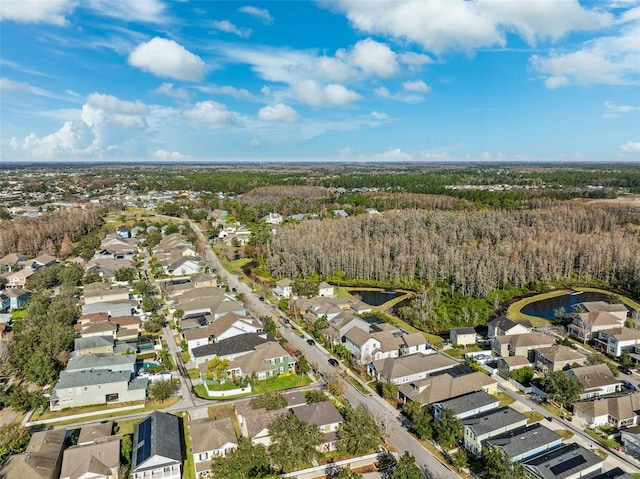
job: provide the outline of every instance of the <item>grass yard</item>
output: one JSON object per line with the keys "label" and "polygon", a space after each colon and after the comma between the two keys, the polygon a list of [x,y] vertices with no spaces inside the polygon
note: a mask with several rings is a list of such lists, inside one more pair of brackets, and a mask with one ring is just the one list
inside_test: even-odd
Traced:
{"label": "grass yard", "polygon": [[282,375],[262,381],[253,387],[254,394],[259,394],[270,391],[279,390],[284,390],[308,385],[312,382],[308,375],[301,376],[296,374],[290,374],[286,375]]}
{"label": "grass yard", "polygon": [[190,379],[198,379],[200,376],[200,372],[198,368],[192,368],[187,371],[188,375]]}
{"label": "grass yard", "polygon": [[553,431],[555,432],[562,437],[562,440],[565,441],[573,437],[574,433],[571,432],[571,431],[564,429],[560,429]]}
{"label": "grass yard", "polygon": [[349,377],[348,379],[350,384],[354,387],[362,394],[366,396],[368,396],[371,394],[369,390],[364,387],[358,380],[350,376]]}
{"label": "grass yard", "polygon": [[528,419],[527,424],[532,424],[541,421],[544,417],[542,414],[536,411],[526,411],[521,414],[524,414]]}
{"label": "grass yard", "polygon": [[545,402],[541,403],[542,408],[543,407],[551,413],[556,416],[560,417],[568,413],[567,412],[564,408],[562,408],[553,403],[549,402]]}
{"label": "grass yard", "polygon": [[499,403],[499,407],[503,407],[508,405],[511,404],[517,400],[504,392],[498,392],[492,396],[496,397],[500,401]]}
{"label": "grass yard", "polygon": [[181,419],[183,428],[185,452],[185,459],[183,463],[182,477],[189,478],[196,478],[195,469],[194,458],[192,453],[190,453],[192,449],[192,443],[188,427],[188,413],[177,413],[183,417]]}
{"label": "grass yard", "polygon": [[600,444],[607,447],[614,448],[618,447],[619,443],[614,439],[609,439],[600,435],[591,429],[588,428],[584,430],[587,434]]}
{"label": "grass yard", "polygon": [[473,352],[479,352],[483,350],[477,345],[473,345],[466,348],[461,349],[457,348],[451,348],[442,351],[455,359],[462,359],[466,353]]}

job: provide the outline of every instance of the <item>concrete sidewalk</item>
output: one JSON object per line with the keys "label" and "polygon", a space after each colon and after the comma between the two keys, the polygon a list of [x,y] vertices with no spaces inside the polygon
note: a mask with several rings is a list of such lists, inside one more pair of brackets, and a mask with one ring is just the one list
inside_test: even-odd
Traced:
{"label": "concrete sidewalk", "polygon": [[31,411],[27,414],[22,422],[22,426],[28,427],[72,420],[86,418],[94,416],[100,416],[113,413],[140,409],[144,409],[145,405],[146,404],[135,405],[112,409],[97,411],[62,417],[29,422],[28,422],[32,415],[33,411]]}

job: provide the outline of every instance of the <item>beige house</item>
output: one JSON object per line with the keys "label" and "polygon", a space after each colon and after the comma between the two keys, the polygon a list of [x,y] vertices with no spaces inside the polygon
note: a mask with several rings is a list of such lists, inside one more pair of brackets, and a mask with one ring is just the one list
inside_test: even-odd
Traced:
{"label": "beige house", "polygon": [[211,462],[214,457],[223,457],[238,447],[238,443],[232,421],[229,417],[217,420],[212,418],[189,420],[189,431],[193,445],[191,450],[193,455],[196,471],[198,478],[208,478],[211,468]]}
{"label": "beige house", "polygon": [[457,346],[463,346],[476,344],[476,332],[474,328],[470,327],[465,327],[463,328],[456,328],[450,330],[450,339],[451,343]]}
{"label": "beige house", "polygon": [[197,288],[213,287],[213,288],[217,287],[217,279],[215,275],[208,273],[200,273],[191,277],[191,281],[194,287]]}
{"label": "beige house", "polygon": [[122,300],[129,300],[129,292],[128,288],[119,287],[108,284],[97,282],[85,286],[83,294],[84,304],[91,304],[103,302],[112,302]]}
{"label": "beige house", "polygon": [[567,373],[577,379],[583,385],[584,390],[580,397],[581,400],[592,398],[614,393],[621,389],[622,384],[613,374],[606,363],[595,364],[595,365],[576,367],[568,370]]}
{"label": "beige house", "polygon": [[120,436],[111,436],[98,439],[89,444],[73,446],[68,448],[64,452],[60,479],[124,479],[119,477],[120,459]]}
{"label": "beige house", "polygon": [[534,358],[532,351],[540,348],[552,346],[555,342],[555,338],[549,336],[536,333],[525,333],[521,334],[497,336],[493,339],[492,346],[493,351],[498,355],[503,357],[510,356],[522,356],[527,357],[530,361]]}
{"label": "beige house", "polygon": [[516,322],[504,316],[501,316],[487,323],[488,329],[488,337],[491,338],[497,336],[519,334],[528,333],[532,327],[530,321],[522,321]]}
{"label": "beige house", "polygon": [[319,428],[324,435],[324,441],[316,448],[321,452],[326,452],[335,450],[335,443],[338,439],[337,435],[338,427],[345,420],[331,401],[325,401],[318,403],[312,403],[292,408],[292,411],[300,421]]}
{"label": "beige house", "polygon": [[535,369],[546,376],[552,372],[561,371],[570,367],[583,366],[587,359],[585,355],[567,346],[561,345],[555,345],[548,347],[542,348],[535,350]]}
{"label": "beige house", "polygon": [[25,288],[27,280],[30,276],[34,274],[36,270],[31,268],[24,268],[24,269],[17,271],[10,272],[3,275],[7,280],[6,287],[10,289],[17,289]]}
{"label": "beige house", "polygon": [[399,386],[399,397],[403,402],[410,401],[417,402],[424,406],[477,391],[484,391],[490,394],[496,394],[497,390],[497,382],[482,372],[477,371],[463,375],[440,374]]}
{"label": "beige house", "polygon": [[0,469],[0,476],[4,479],[58,479],[61,469],[66,430],[64,429],[57,429],[33,433],[26,449],[24,453],[9,456],[6,462]]}
{"label": "beige house", "polygon": [[568,327],[568,333],[573,336],[586,342],[596,336],[598,332],[623,327],[626,320],[618,315],[613,314],[609,312],[592,311],[588,312],[579,313],[572,319],[572,323]]}
{"label": "beige house", "polygon": [[598,426],[608,424],[619,429],[636,426],[640,425],[640,391],[632,394],[628,394],[616,397],[604,398],[594,401],[585,401],[574,404],[574,414],[591,426]]}
{"label": "beige house", "polygon": [[525,367],[531,367],[532,365],[531,361],[527,357],[523,356],[509,356],[505,357],[502,357],[498,359],[497,363],[499,374],[502,377],[506,379],[510,377],[510,373],[515,370]]}

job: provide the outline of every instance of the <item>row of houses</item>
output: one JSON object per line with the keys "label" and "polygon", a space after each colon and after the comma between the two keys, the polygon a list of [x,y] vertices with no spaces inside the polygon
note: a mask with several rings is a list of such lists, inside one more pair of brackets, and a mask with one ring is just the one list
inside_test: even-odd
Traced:
{"label": "row of houses", "polygon": [[6,289],[21,289],[26,287],[26,283],[29,277],[39,270],[51,266],[57,262],[57,258],[47,254],[41,255],[33,259],[28,259],[23,255],[16,253],[11,253],[0,259],[0,276],[7,280]]}
{"label": "row of houses", "polygon": [[182,276],[191,275],[199,273],[203,270],[203,265],[194,245],[181,233],[174,233],[165,236],[153,250],[153,255],[162,266],[166,274],[172,276]]}

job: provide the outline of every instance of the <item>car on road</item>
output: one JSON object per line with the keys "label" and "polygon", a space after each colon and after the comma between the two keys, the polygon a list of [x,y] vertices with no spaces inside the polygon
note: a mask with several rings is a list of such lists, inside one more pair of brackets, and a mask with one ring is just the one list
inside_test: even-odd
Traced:
{"label": "car on road", "polygon": [[262,296],[260,296],[258,297],[259,301],[264,302],[265,300],[266,299]]}
{"label": "car on road", "polygon": [[230,289],[232,290],[231,291],[234,293],[238,292],[236,291],[238,290],[234,287]]}
{"label": "car on road", "polygon": [[307,339],[307,344],[311,346],[314,346],[316,344],[314,340],[312,339]]}
{"label": "car on road", "polygon": [[285,324],[290,325],[291,323],[289,319],[287,318],[285,318],[284,321]]}
{"label": "car on road", "polygon": [[626,388],[632,391],[637,391],[638,389],[636,385],[635,385],[629,381],[625,380],[621,380],[621,382],[625,388]]}
{"label": "car on road", "polygon": [[328,358],[328,362],[331,366],[335,367],[337,367],[339,366],[339,362],[335,359],[334,358],[330,358],[329,360]]}
{"label": "car on road", "polygon": [[627,375],[631,375],[632,373],[632,372],[629,367],[624,366],[620,366],[618,369],[623,373]]}

